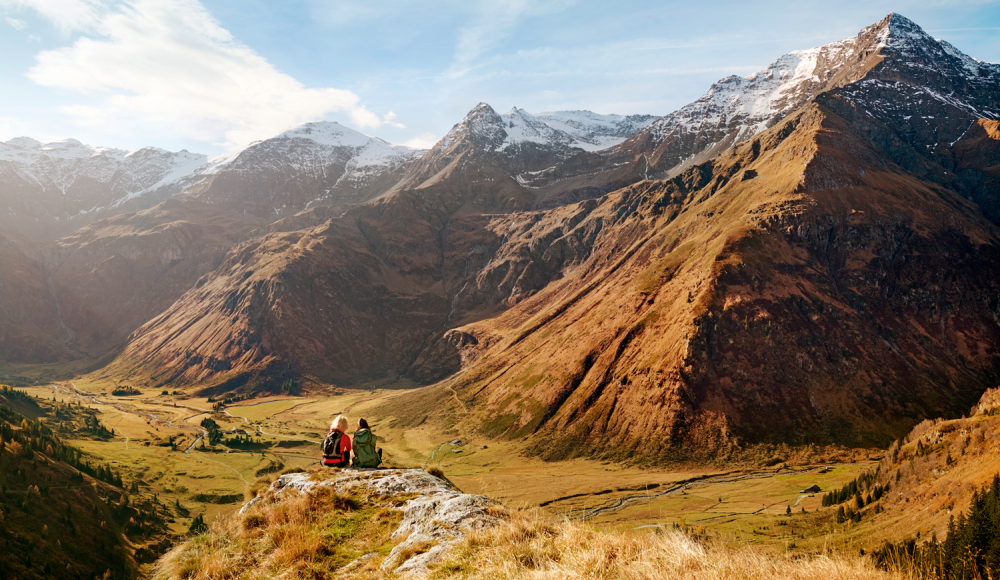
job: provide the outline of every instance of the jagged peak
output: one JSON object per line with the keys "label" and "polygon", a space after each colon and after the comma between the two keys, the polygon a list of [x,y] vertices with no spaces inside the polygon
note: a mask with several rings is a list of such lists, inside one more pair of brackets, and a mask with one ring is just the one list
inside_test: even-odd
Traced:
{"label": "jagged peak", "polygon": [[869,37],[874,34],[876,44],[875,48],[888,47],[895,48],[903,47],[914,42],[934,42],[936,41],[915,23],[899,13],[891,13],[882,20],[865,28],[858,35],[859,40]]}
{"label": "jagged peak", "polygon": [[900,37],[912,37],[931,38],[921,27],[911,20],[898,13],[890,13],[887,17],[888,23],[888,27],[891,36]]}
{"label": "jagged peak", "polygon": [[468,121],[486,116],[498,116],[495,110],[488,104],[484,102],[481,102],[469,111],[463,119],[463,121]]}

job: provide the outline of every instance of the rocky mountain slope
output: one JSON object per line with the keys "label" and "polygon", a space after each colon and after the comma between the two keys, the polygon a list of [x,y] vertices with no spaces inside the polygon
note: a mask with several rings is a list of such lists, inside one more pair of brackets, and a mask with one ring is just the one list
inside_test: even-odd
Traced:
{"label": "rocky mountain slope", "polygon": [[999,267],[997,228],[982,217],[975,206],[946,189],[919,180],[891,163],[851,125],[820,105],[812,103],[753,141],[669,181],[640,184],[612,195],[579,217],[578,230],[599,230],[592,252],[562,278],[499,317],[456,329],[486,349],[455,345],[466,370],[448,383],[478,413],[487,432],[512,437],[534,434],[541,454],[551,457],[571,456],[601,441],[604,454],[621,458],[643,455],[667,461],[696,449],[725,454],[733,442],[828,441],[854,445],[885,443],[921,418],[936,413],[958,413],[1000,377],[995,279]]}
{"label": "rocky mountain slope", "polygon": [[[891,14],[885,19],[862,30],[857,36],[815,48],[784,55],[763,70],[745,77],[731,76],[718,81],[698,100],[660,119],[621,144],[603,152],[605,167],[617,169],[603,172],[601,180],[620,185],[631,177],[658,178],[675,176],[687,168],[707,160],[773,125],[802,105],[825,92],[852,94],[860,109],[884,121],[886,115],[896,116],[895,128],[922,141],[918,155],[937,154],[939,164],[949,150],[938,146],[953,142],[976,118],[998,119],[995,88],[1000,65],[984,63],[961,53],[947,42],[935,39],[900,14]],[[939,141],[925,130],[941,124],[932,120],[925,129],[916,125],[908,130],[901,125],[911,118],[934,120],[946,106],[965,110],[970,116],[949,115],[950,125]]]}
{"label": "rocky mountain slope", "polygon": [[[1000,471],[1000,456],[996,451],[1000,436],[999,397],[1000,389],[994,388],[986,392],[978,403],[960,418],[946,419],[939,417],[922,421],[906,435],[893,442],[878,465],[859,487],[859,497],[868,499],[860,507],[851,493],[831,501],[831,511],[841,509],[856,512],[856,522],[843,524],[843,532],[853,539],[861,540],[871,548],[878,548],[882,538],[901,545],[906,541],[944,541],[948,534],[950,521],[969,516],[974,493],[986,488]],[[883,493],[873,501],[871,492],[880,487]]]}
{"label": "rocky mountain slope", "polygon": [[60,311],[57,299],[53,296],[50,277],[38,261],[27,254],[24,242],[13,237],[0,235],[0,362],[57,362],[73,358],[70,345],[73,341],[71,331],[64,327],[60,319]]}
{"label": "rocky mountain slope", "polygon": [[[45,302],[46,312],[37,311],[32,320],[59,320],[59,325],[44,324],[50,330],[43,334],[14,307],[2,333],[11,338],[0,358],[13,362],[37,362],[94,356],[118,347],[131,331],[161,312],[206,273],[218,266],[228,249],[258,225],[265,231],[294,231],[325,222],[352,205],[380,195],[421,172],[420,152],[369,137],[334,123],[309,123],[232,153],[206,161],[203,156],[144,190],[125,190],[124,198],[113,198],[80,219],[61,222],[78,230],[51,243],[40,245],[22,237],[18,245],[20,254],[0,276],[10,286],[39,284],[19,277],[33,271],[50,291],[36,295]],[[602,116],[580,111],[547,114],[548,122],[561,124],[567,131],[549,129],[547,134],[590,147],[610,140],[618,142],[652,117]],[[80,161],[89,151],[96,160],[105,154],[76,144],[74,152],[59,159],[76,159],[77,165],[59,165],[61,179],[78,187],[82,178],[72,170],[90,167]],[[85,221],[159,200],[166,195],[168,200],[146,210],[100,219],[87,226]],[[503,180],[488,152],[480,152],[474,172],[492,165]],[[37,147],[34,156],[53,156],[54,146]],[[37,160],[20,168],[37,172],[44,164]],[[120,175],[103,186],[116,188],[122,181]],[[198,265],[187,270],[188,259],[198,255]],[[513,195],[523,195],[523,188],[512,182]],[[40,210],[49,211],[46,199],[37,200]],[[30,146],[29,140],[12,140],[13,145]],[[40,231],[32,221],[27,228],[36,235]],[[533,199],[528,195],[523,205],[530,205]]]}

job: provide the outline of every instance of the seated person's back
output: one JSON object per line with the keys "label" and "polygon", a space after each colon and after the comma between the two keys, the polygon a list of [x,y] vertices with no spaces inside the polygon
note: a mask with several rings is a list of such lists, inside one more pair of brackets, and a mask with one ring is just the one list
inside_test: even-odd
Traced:
{"label": "seated person's back", "polygon": [[352,447],[351,439],[346,433],[348,426],[348,422],[345,416],[341,415],[336,417],[331,425],[329,433],[322,443],[323,453],[322,463],[327,466],[338,467],[346,467],[350,465],[350,459]]}
{"label": "seated person's back", "polygon": [[381,462],[381,456],[380,451],[376,447],[377,437],[372,433],[366,420],[362,418],[359,420],[358,429],[354,434],[353,448],[354,454],[354,458],[353,467],[360,468],[374,468],[379,466]]}

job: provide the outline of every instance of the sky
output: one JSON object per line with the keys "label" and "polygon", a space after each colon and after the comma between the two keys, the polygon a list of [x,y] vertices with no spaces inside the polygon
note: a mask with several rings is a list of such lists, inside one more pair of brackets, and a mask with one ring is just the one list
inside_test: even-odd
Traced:
{"label": "sky", "polygon": [[513,0],[0,0],[0,141],[26,135],[44,142],[74,138],[89,144],[132,150],[146,146],[211,154],[224,152],[308,121],[330,120],[394,143],[424,148],[431,146],[480,101],[503,113],[514,106],[533,112],[584,109],[601,113],[665,115],[700,97],[715,80],[734,74],[746,75],[763,68],[783,54],[846,38],[896,11],[973,57],[1000,63],[1000,0],[780,2]]}

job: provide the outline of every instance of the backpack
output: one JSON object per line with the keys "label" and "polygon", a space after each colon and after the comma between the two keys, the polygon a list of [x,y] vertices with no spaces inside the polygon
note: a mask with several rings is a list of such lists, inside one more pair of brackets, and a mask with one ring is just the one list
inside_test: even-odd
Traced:
{"label": "backpack", "polygon": [[331,458],[338,458],[342,457],[341,450],[341,442],[343,433],[335,429],[328,433],[323,443],[322,450],[324,457]]}
{"label": "backpack", "polygon": [[376,468],[381,462],[381,458],[376,448],[377,437],[368,429],[363,429],[355,432],[353,447],[354,456],[353,467],[358,468]]}

